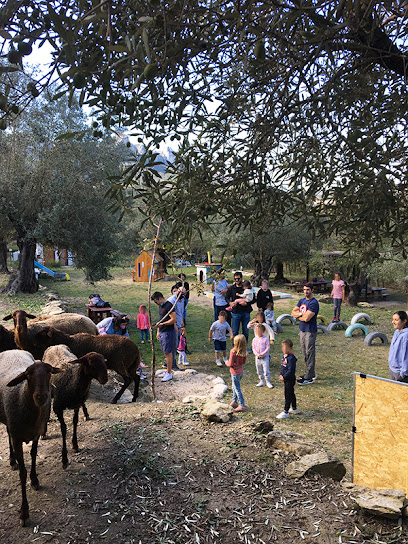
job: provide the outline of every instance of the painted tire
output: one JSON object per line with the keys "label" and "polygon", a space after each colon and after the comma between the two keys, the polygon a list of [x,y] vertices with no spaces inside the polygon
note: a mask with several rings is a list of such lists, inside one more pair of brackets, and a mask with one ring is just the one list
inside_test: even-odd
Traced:
{"label": "painted tire", "polygon": [[294,318],[289,314],[281,314],[276,320],[277,323],[281,325],[284,320],[289,320],[291,325],[297,324],[296,323],[296,319]]}
{"label": "painted tire", "polygon": [[320,321],[323,325],[327,326],[327,318],[324,316],[319,314],[318,316],[317,314],[317,318],[318,322],[320,319]]}
{"label": "painted tire", "polygon": [[356,313],[351,320],[351,324],[355,324],[364,319],[364,321],[365,319],[368,323],[373,324],[373,322],[369,315],[366,313]]}
{"label": "painted tire", "polygon": [[343,329],[347,329],[348,325],[344,322],[340,321],[336,322],[334,322],[330,323],[327,329],[330,332],[338,327]]}
{"label": "painted tire", "polygon": [[326,327],[322,325],[318,324],[317,323],[317,328],[318,332],[319,330],[323,332],[325,334],[329,334],[329,333]]}
{"label": "painted tire", "polygon": [[282,334],[284,332],[283,329],[283,328],[281,324],[277,322],[276,325],[276,329],[278,334]]}
{"label": "painted tire", "polygon": [[369,335],[369,331],[368,329],[365,325],[358,323],[354,323],[347,328],[345,332],[345,336],[349,338],[352,338],[353,334],[353,332],[357,330],[361,330],[363,331],[365,336]]}
{"label": "painted tire", "polygon": [[387,336],[383,333],[376,331],[377,332],[372,332],[366,336],[364,340],[364,344],[368,346],[372,346],[372,341],[377,338],[380,338],[383,345],[388,345],[388,340]]}

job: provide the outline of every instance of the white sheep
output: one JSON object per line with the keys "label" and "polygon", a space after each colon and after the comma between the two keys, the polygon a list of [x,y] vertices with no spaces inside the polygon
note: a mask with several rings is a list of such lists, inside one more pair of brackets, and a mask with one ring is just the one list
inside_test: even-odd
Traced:
{"label": "white sheep", "polygon": [[90,318],[80,314],[72,313],[62,313],[64,314],[52,315],[45,315],[34,318],[28,324],[29,329],[34,323],[44,324],[59,330],[67,334],[86,333],[95,335],[99,334],[98,328]]}

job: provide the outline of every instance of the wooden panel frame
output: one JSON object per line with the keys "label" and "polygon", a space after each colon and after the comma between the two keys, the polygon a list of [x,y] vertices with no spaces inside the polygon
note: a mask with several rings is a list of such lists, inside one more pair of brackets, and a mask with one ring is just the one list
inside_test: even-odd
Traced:
{"label": "wooden panel frame", "polygon": [[401,489],[408,493],[408,384],[355,372],[354,377],[353,448],[352,471],[352,479],[353,483],[375,489]]}

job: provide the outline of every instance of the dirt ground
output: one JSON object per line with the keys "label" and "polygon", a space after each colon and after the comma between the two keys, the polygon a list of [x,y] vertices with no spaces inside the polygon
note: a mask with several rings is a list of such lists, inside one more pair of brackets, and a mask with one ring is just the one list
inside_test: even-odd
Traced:
{"label": "dirt ground", "polygon": [[[17,544],[32,542],[62,544],[77,544],[103,542],[127,544],[202,543],[224,544],[249,543],[312,543],[408,542],[406,528],[398,526],[396,521],[380,521],[354,511],[351,499],[338,483],[316,476],[291,481],[282,474],[284,467],[293,457],[267,449],[265,436],[254,432],[254,425],[236,417],[228,424],[207,423],[201,419],[197,407],[179,402],[186,392],[207,389],[209,381],[201,375],[167,384],[158,383],[158,396],[167,402],[108,404],[113,395],[112,388],[93,387],[87,404],[92,419],[79,425],[80,453],[69,453],[70,463],[65,471],[61,465],[61,443],[58,421],[53,417],[49,426],[48,439],[40,442],[38,472],[42,488],[37,492],[29,488],[30,524],[25,529],[19,526],[18,513],[21,497],[18,473],[9,468],[7,438],[4,426],[0,428],[0,543]],[[70,437],[72,412],[65,414]],[[30,460],[27,446],[25,457],[28,467]]]}

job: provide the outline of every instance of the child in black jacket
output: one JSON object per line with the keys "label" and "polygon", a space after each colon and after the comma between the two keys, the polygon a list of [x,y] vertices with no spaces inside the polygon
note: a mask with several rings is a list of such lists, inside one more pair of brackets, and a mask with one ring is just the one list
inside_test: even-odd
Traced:
{"label": "child in black jacket", "polygon": [[293,343],[290,339],[282,340],[282,351],[283,353],[281,369],[279,379],[284,382],[285,392],[285,403],[284,410],[275,417],[278,419],[283,419],[288,418],[290,414],[298,414],[300,413],[296,405],[296,398],[294,388],[296,381],[296,358],[292,352]]}

